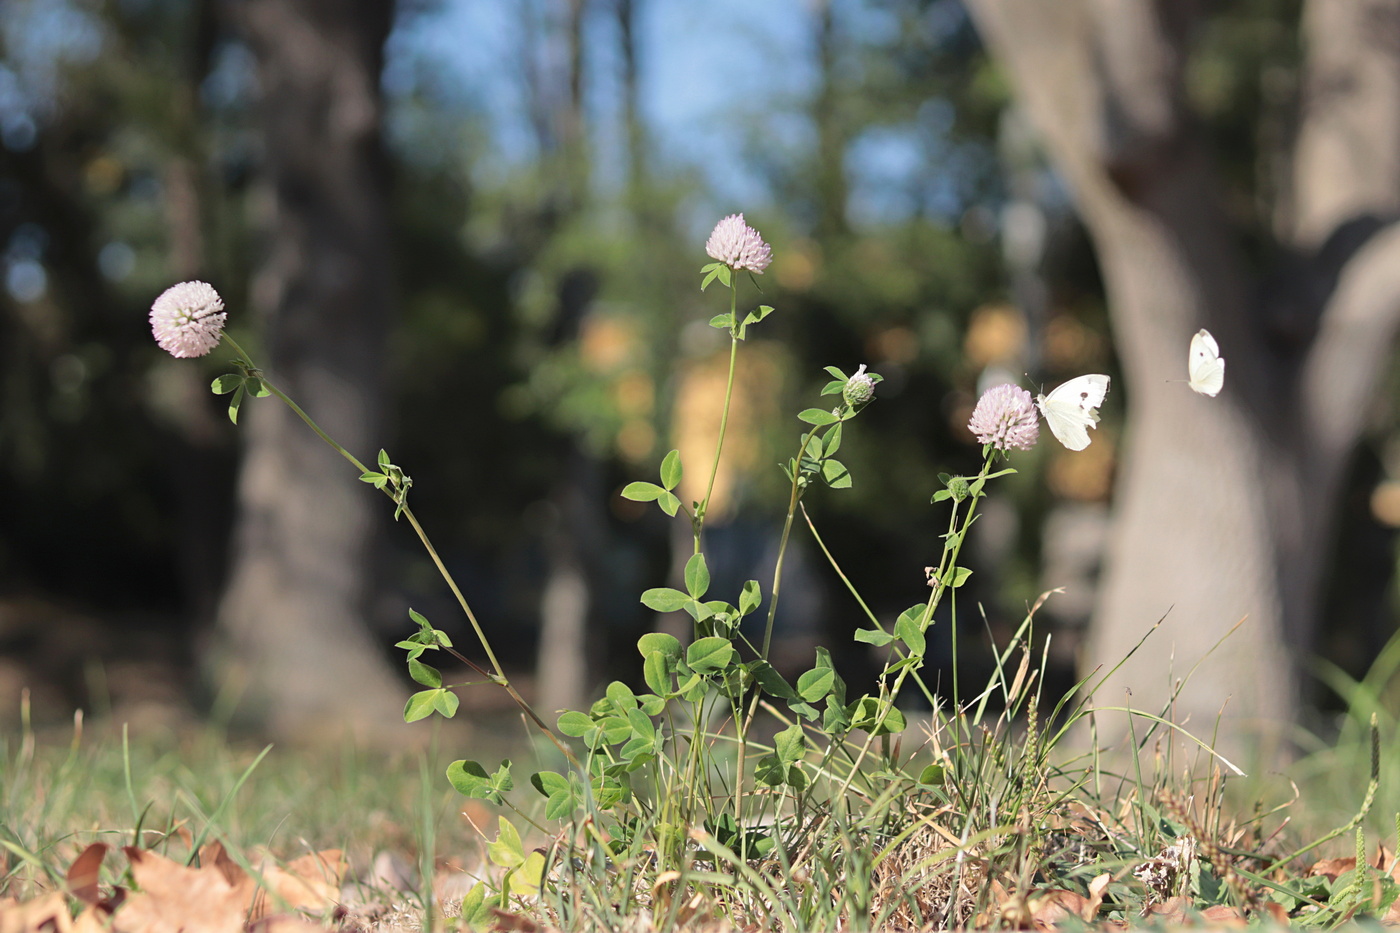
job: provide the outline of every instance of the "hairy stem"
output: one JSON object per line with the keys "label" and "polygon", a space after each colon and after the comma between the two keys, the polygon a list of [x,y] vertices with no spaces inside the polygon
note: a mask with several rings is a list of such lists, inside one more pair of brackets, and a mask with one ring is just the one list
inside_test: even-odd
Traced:
{"label": "hairy stem", "polygon": [[692,521],[694,538],[694,553],[701,553],[701,533],[716,480],[726,433],[731,404],[737,358],[738,337],[737,328],[737,286],[731,277],[731,297],[731,344],[726,387],[717,442],[710,475],[705,495]]}
{"label": "hairy stem", "polygon": [[[575,766],[580,765],[572,752],[524,699],[510,682],[474,612],[413,512],[405,503],[400,503],[394,492],[386,486],[380,491],[402,506],[402,513],[408,520],[438,571],[459,603],[491,665],[491,671],[482,673],[504,689],[522,711],[566,756]],[[331,437],[291,398],[263,375],[259,369],[259,379],[269,392],[284,403],[317,435],[362,473],[370,472],[362,462]],[[228,333],[221,336],[242,358],[252,364],[252,358]],[[465,657],[455,651],[448,649],[458,659],[470,664]]]}

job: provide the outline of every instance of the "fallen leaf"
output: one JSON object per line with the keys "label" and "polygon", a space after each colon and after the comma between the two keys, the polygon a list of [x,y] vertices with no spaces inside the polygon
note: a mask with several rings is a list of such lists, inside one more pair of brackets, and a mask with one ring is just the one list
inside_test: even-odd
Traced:
{"label": "fallen leaf", "polygon": [[124,902],[127,893],[124,887],[116,886],[109,895],[103,896],[100,886],[100,870],[109,847],[106,843],[97,842],[88,846],[74,860],[65,875],[68,891],[73,897],[88,906],[75,918],[73,929],[77,933],[94,933],[109,930],[109,919],[117,907]]}
{"label": "fallen leaf", "polygon": [[1384,844],[1379,844],[1377,848],[1375,859],[1373,865],[1379,870],[1385,872],[1389,872],[1394,869],[1396,860],[1394,854],[1388,851]]}
{"label": "fallen leaf", "polygon": [[1377,855],[1377,868],[1387,873],[1392,880],[1400,883],[1400,858],[1386,850],[1384,846],[1380,846]]}
{"label": "fallen leaf", "polygon": [[1212,925],[1222,927],[1246,927],[1247,922],[1243,913],[1238,907],[1227,905],[1214,905],[1201,912],[1201,917]]}
{"label": "fallen leaf", "polygon": [[330,928],[319,925],[299,916],[284,914],[280,914],[266,917],[249,924],[247,933],[326,933]]}
{"label": "fallen leaf", "polygon": [[342,880],[348,868],[341,849],[331,849],[302,856],[282,867],[271,863],[260,869],[262,888],[256,894],[250,915],[251,919],[256,920],[268,915],[273,907],[269,901],[282,905],[287,909],[322,912],[333,909],[338,905]]}
{"label": "fallen leaf", "polygon": [[70,933],[110,933],[111,925],[111,912],[98,905],[87,906],[74,920]]}
{"label": "fallen leaf", "polygon": [[242,933],[252,892],[252,880],[245,877],[243,883],[232,885],[218,864],[204,864],[199,868],[190,868],[150,851],[127,846],[123,850],[131,863],[132,876],[140,890],[132,894],[113,916],[113,929],[122,933]]}
{"label": "fallen leaf", "polygon": [[202,868],[211,867],[216,869],[228,882],[231,887],[250,887],[247,874],[228,854],[221,842],[216,841],[202,846],[199,852],[199,863]]}
{"label": "fallen leaf", "polygon": [[1331,881],[1335,881],[1337,877],[1356,868],[1356,858],[1352,857],[1342,858],[1325,859],[1317,862],[1309,869],[1308,876],[1325,876]]}
{"label": "fallen leaf", "polygon": [[1264,908],[1270,916],[1273,923],[1279,926],[1286,927],[1290,925],[1290,921],[1288,910],[1280,903],[1273,901],[1268,901],[1264,903]]}
{"label": "fallen leaf", "polygon": [[1070,917],[1082,920],[1092,920],[1092,914],[1085,916],[1091,900],[1076,892],[1060,889],[1051,889],[1038,892],[1030,898],[1031,920],[1037,928],[1044,929],[1052,928],[1059,922]]}
{"label": "fallen leaf", "polygon": [[108,850],[107,843],[95,842],[85,848],[71,864],[66,874],[66,879],[69,893],[85,904],[92,905],[100,900],[99,883],[101,865]]}
{"label": "fallen leaf", "polygon": [[309,881],[318,881],[338,889],[349,867],[349,863],[341,849],[327,849],[301,856],[287,864],[287,870]]}
{"label": "fallen leaf", "polygon": [[1187,911],[1191,903],[1189,897],[1178,895],[1169,898],[1162,902],[1152,905],[1144,911],[1144,916],[1159,919],[1168,923],[1180,924],[1186,921]]}
{"label": "fallen leaf", "polygon": [[1088,886],[1089,900],[1088,912],[1081,917],[1087,922],[1092,922],[1096,916],[1102,904],[1103,897],[1112,879],[1111,873],[1105,872],[1094,878]]}
{"label": "fallen leaf", "polygon": [[0,900],[0,933],[70,933],[72,924],[69,914],[65,895],[58,891],[40,898],[22,903],[10,899]]}
{"label": "fallen leaf", "polygon": [[985,926],[995,923],[1002,927],[1012,929],[1027,929],[1033,925],[1032,913],[1027,899],[1020,895],[1012,896],[998,880],[993,879],[991,883],[991,894],[989,906],[992,916],[980,915],[977,919],[977,926]]}
{"label": "fallen leaf", "polygon": [[503,933],[536,933],[540,928],[535,922],[524,916],[493,907],[491,911],[496,921],[491,930]]}

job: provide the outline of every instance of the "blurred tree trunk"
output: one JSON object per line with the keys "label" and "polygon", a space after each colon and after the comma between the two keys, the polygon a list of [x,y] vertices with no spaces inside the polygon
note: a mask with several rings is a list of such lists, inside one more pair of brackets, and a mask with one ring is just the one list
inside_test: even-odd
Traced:
{"label": "blurred tree trunk", "polygon": [[[265,321],[265,363],[270,377],[347,449],[368,461],[382,438],[383,358],[391,300],[388,170],[380,134],[382,49],[392,23],[393,3],[376,0],[237,0],[225,8],[255,53],[269,187],[266,252],[252,287],[252,301]],[[245,707],[278,733],[308,736],[351,730],[370,733],[398,728],[404,693],[375,644],[366,621],[375,574],[371,555],[376,523],[386,504],[356,477],[354,469],[282,405],[269,397],[244,406],[246,448],[238,489],[239,516],[230,578],[219,617],[230,674],[246,683]]]}
{"label": "blurred tree trunk", "polygon": [[[603,640],[596,595],[606,523],[601,464],[580,438],[571,438],[549,498],[550,518],[545,534],[546,577],[541,591],[539,640],[536,663],[539,708],[544,712],[585,708],[600,670]],[[543,206],[547,237],[566,227],[587,204],[590,177],[584,94],[584,31],[587,0],[550,0],[552,16],[528,20],[534,31],[534,49],[542,54],[557,47],[563,55],[532,72],[531,92],[542,167],[548,178]],[[546,344],[553,348],[577,342],[598,290],[597,273],[585,266],[574,266],[558,272],[556,313]]]}
{"label": "blurred tree trunk", "polygon": [[843,37],[839,34],[831,0],[815,0],[818,85],[812,107],[812,117],[818,136],[818,150],[816,154],[814,195],[816,204],[815,231],[819,240],[823,242],[844,236],[848,231],[846,214],[849,189],[847,181],[845,160],[849,147],[850,135],[845,117],[838,57]]}
{"label": "blurred tree trunk", "polygon": [[[1303,106],[1293,152],[1294,174],[1278,205],[1281,270],[1269,283],[1253,282],[1221,200],[1210,152],[1188,109],[1183,78],[1191,37],[1202,5],[1171,0],[970,0],[973,15],[1065,179],[1096,244],[1127,384],[1127,426],[1115,525],[1086,665],[1107,670],[1120,661],[1160,617],[1163,626],[1095,696],[1099,706],[1120,706],[1127,689],[1133,706],[1159,713],[1173,685],[1241,618],[1246,622],[1190,675],[1175,709],[1194,733],[1208,737],[1222,708],[1234,746],[1244,737],[1281,738],[1300,710],[1300,660],[1313,643],[1340,485],[1393,344],[1400,308],[1400,76],[1395,53],[1400,2],[1308,3],[1301,28],[1307,57]],[[1229,363],[1225,390],[1216,400],[1197,395],[1183,386],[1188,339],[1201,326],[1214,332]]]}
{"label": "blurred tree trunk", "polygon": [[[161,359],[162,377],[180,390],[169,392],[168,419],[175,429],[169,457],[172,486],[177,495],[180,524],[179,551],[189,610],[201,631],[207,627],[216,612],[227,555],[228,535],[210,532],[229,527],[228,483],[231,455],[226,419],[219,418],[222,405],[210,396],[203,372],[176,359]],[[208,74],[217,33],[217,13],[215,0],[200,0],[192,6],[192,25],[178,81],[170,89],[171,152],[164,165],[165,216],[169,235],[169,269],[171,281],[218,280],[209,267],[205,233],[211,211],[198,88]]]}
{"label": "blurred tree trunk", "polygon": [[645,4],[644,0],[616,0],[615,14],[619,37],[619,49],[621,57],[621,99],[623,128],[628,169],[627,202],[635,222],[645,230],[659,233],[664,222],[653,202],[650,161],[646,125],[642,114],[641,99],[639,30],[640,14]]}

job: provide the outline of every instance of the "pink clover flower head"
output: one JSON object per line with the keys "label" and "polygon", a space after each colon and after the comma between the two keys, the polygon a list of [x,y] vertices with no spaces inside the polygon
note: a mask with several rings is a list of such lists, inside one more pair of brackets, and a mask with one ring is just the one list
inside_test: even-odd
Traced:
{"label": "pink clover flower head", "polygon": [[1039,425],[1032,396],[1027,390],[1011,384],[1002,384],[987,390],[980,398],[968,424],[969,429],[981,443],[1003,451],[1013,448],[1029,450],[1036,444],[1039,434]]}
{"label": "pink clover flower head", "polygon": [[223,301],[213,287],[201,281],[190,281],[171,286],[156,299],[151,308],[150,321],[154,337],[159,346],[176,358],[191,358],[205,356],[219,343],[226,320]]}
{"label": "pink clover flower head", "polygon": [[742,213],[727,216],[717,223],[706,243],[706,252],[711,258],[724,263],[735,270],[744,269],[761,275],[772,262],[771,248],[756,230],[745,223]]}

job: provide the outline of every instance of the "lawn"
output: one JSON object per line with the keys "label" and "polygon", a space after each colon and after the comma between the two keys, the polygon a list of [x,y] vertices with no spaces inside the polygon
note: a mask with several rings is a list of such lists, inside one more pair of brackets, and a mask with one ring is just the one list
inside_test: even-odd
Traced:
{"label": "lawn", "polygon": [[[1046,795],[1028,794],[1005,833],[957,836],[956,827],[974,825],[932,804],[932,793],[877,800],[885,812],[881,828],[825,810],[830,826],[813,834],[828,851],[750,860],[750,866],[698,858],[682,905],[659,896],[669,879],[648,872],[648,851],[631,866],[609,865],[587,880],[587,840],[567,851],[562,837],[526,831],[522,853],[547,853],[546,888],[510,885],[499,816],[543,824],[547,799],[527,787],[503,808],[461,796],[442,776],[461,753],[558,766],[557,751],[525,736],[512,716],[467,727],[443,720],[425,747],[387,752],[343,744],[319,748],[269,747],[209,725],[127,727],[110,719],[34,729],[26,722],[0,744],[0,930],[354,930],[465,929],[461,902],[475,889],[501,910],[478,910],[476,928],[526,929],[534,922],[586,929],[749,928],[758,900],[787,901],[767,917],[768,927],[823,929],[839,917],[849,928],[916,929],[950,908],[967,926],[1044,928],[1055,923],[1091,922],[1115,929],[1154,921],[1285,924],[1327,929],[1363,916],[1394,925],[1397,782],[1385,767],[1369,792],[1368,702],[1381,694],[1376,680],[1349,685],[1354,709],[1331,744],[1320,743],[1285,774],[1232,779],[1198,748],[1193,778],[1149,754],[1142,773],[1114,775],[1104,758],[1078,755],[1044,770]],[[989,764],[1025,752],[1025,730],[979,759]],[[1393,749],[1394,721],[1384,717],[1375,736]],[[832,907],[808,914],[813,926],[797,921],[804,900]],[[599,907],[601,893],[620,898],[626,887],[634,902]],[[987,720],[988,736],[1007,722],[999,716]],[[931,726],[911,717],[910,736]],[[1355,870],[1358,846],[1371,866]],[[1017,785],[990,779],[1006,793]]]}

